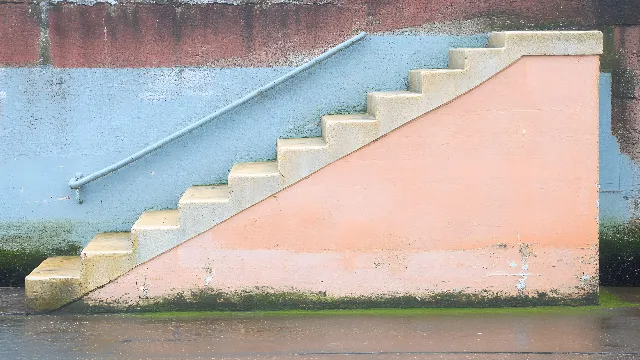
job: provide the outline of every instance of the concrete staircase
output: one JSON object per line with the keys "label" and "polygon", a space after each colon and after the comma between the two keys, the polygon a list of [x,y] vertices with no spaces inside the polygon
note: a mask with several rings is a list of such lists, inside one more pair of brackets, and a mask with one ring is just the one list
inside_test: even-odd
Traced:
{"label": "concrete staircase", "polygon": [[322,118],[322,138],[282,139],[277,140],[277,160],[273,162],[241,163],[234,165],[228,176],[228,184],[209,186],[194,186],[187,189],[175,210],[145,211],[133,226],[130,233],[101,233],[90,241],[79,256],[48,258],[26,278],[27,305],[35,311],[54,310],[121,276],[134,267],[176,246],[304,178],[325,166],[360,148],[413,119],[450,101],[479,85],[523,56],[534,55],[589,55],[602,53],[602,33],[595,32],[508,32],[492,33],[489,38],[488,48],[468,49],[451,49],[449,55],[449,69],[410,71],[409,91],[368,93],[366,114],[340,115],[327,115]]}

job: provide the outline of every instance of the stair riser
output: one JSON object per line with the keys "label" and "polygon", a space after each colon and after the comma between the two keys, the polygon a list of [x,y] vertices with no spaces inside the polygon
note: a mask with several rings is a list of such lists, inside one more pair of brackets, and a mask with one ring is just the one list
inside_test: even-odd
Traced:
{"label": "stair riser", "polygon": [[87,288],[83,284],[79,278],[44,279],[32,280],[27,277],[25,281],[26,292],[25,297],[25,305],[29,308],[39,311],[49,311],[57,309],[73,300],[77,299],[85,293]]}
{"label": "stair riser", "polygon": [[380,136],[378,124],[378,121],[327,121],[323,119],[322,124],[322,134],[326,142],[332,149],[334,153],[340,157],[344,156],[352,152],[374,140]]}
{"label": "stair riser", "polygon": [[88,255],[83,256],[82,263],[82,280],[86,288],[93,289],[104,285],[127,272],[135,266],[135,257],[133,253],[127,254],[103,254],[94,256]]}
{"label": "stair riser", "polygon": [[438,72],[414,70],[410,72],[409,79],[409,90],[427,95],[431,94],[436,95],[435,92],[430,92],[429,90],[434,88],[441,89],[437,93],[441,92],[449,98],[453,98],[459,94],[459,87],[458,83],[466,76],[467,71],[463,70],[455,71]]}
{"label": "stair riser", "polygon": [[277,150],[278,164],[279,170],[285,181],[285,185],[289,185],[294,183],[374,140],[379,136],[377,121],[355,122],[344,121],[346,122],[322,121],[322,128],[323,136],[327,142],[327,146],[322,148],[307,148],[309,149],[279,147]]}
{"label": "stair riser", "polygon": [[179,228],[173,229],[151,230],[132,230],[133,247],[135,254],[135,263],[138,264],[142,263],[178,245],[184,240],[183,231]]}
{"label": "stair riser", "polygon": [[234,208],[233,211],[238,212],[257,203],[279,191],[284,187],[284,180],[279,173],[267,176],[235,176],[231,172],[228,181],[230,192],[230,200]]}
{"label": "stair riser", "polygon": [[323,148],[301,149],[284,149],[278,148],[277,153],[279,170],[282,176],[286,186],[294,183],[323,167],[327,165],[336,159],[332,150],[328,146]]}
{"label": "stair riser", "polygon": [[189,238],[198,234],[225,220],[234,214],[234,209],[240,206],[234,206],[234,203],[227,201],[228,202],[210,203],[197,203],[181,204],[179,208],[180,212],[180,227],[184,229],[186,238]]}

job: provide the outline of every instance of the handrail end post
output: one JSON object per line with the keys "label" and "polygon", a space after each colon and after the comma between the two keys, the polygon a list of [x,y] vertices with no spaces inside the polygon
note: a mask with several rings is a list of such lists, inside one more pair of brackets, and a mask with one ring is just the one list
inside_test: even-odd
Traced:
{"label": "handrail end post", "polygon": [[78,180],[82,179],[83,175],[82,173],[77,173],[75,176],[70,179],[68,184],[71,189],[75,190],[76,194],[76,200],[78,204],[82,204],[84,200],[83,199],[81,195],[81,187],[82,185],[78,183]]}

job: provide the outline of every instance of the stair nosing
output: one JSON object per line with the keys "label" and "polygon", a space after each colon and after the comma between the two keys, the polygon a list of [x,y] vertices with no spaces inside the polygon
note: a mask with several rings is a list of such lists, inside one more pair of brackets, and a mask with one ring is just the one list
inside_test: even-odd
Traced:
{"label": "stair nosing", "polygon": [[[179,220],[179,210],[175,209],[169,209],[167,210],[147,210],[142,213],[134,225],[133,224],[132,230],[156,230],[175,229],[179,228],[180,223]],[[170,219],[173,223],[165,225],[164,224],[160,225],[155,224],[153,225],[143,225],[139,223],[145,215],[150,216],[148,215],[155,212],[170,212],[172,215]]]}
{"label": "stair nosing", "polygon": [[[230,198],[229,195],[229,188],[228,184],[220,184],[218,185],[200,185],[190,186],[181,197],[178,202],[179,205],[192,204],[201,204],[228,203]],[[219,188],[223,190],[219,192],[227,193],[225,197],[217,197],[197,198],[195,199],[189,196],[188,197],[189,190],[193,191],[193,188]]]}

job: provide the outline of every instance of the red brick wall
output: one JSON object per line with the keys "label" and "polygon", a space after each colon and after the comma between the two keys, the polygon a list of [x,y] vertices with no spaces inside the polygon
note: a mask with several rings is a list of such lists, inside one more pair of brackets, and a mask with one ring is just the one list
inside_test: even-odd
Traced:
{"label": "red brick wall", "polygon": [[0,4],[0,64],[11,66],[18,66],[38,63],[39,57],[39,48],[38,44],[40,35],[40,26],[38,22],[39,12],[39,8],[25,3],[7,3],[5,4]]}

